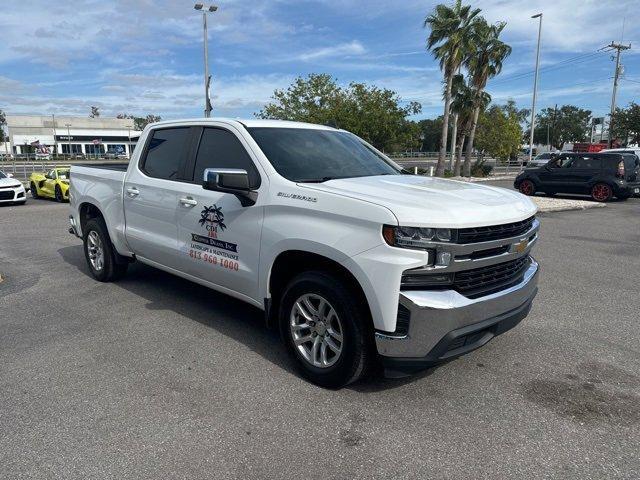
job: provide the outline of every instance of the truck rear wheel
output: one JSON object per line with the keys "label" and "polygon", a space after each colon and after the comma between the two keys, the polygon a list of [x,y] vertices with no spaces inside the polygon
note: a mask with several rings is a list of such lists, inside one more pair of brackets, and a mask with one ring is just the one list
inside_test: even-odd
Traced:
{"label": "truck rear wheel", "polygon": [[84,236],[83,241],[86,261],[90,271],[95,279],[102,282],[109,282],[114,281],[122,277],[126,272],[128,266],[128,262],[117,254],[112,244],[105,224],[103,220],[99,218],[95,218],[87,221],[84,227],[83,232]]}
{"label": "truck rear wheel", "polygon": [[280,306],[279,317],[281,334],[289,353],[296,363],[302,375],[314,383],[329,388],[339,388],[355,381],[362,377],[373,359],[369,316],[347,283],[326,272],[318,271],[301,273],[293,279],[285,290]]}

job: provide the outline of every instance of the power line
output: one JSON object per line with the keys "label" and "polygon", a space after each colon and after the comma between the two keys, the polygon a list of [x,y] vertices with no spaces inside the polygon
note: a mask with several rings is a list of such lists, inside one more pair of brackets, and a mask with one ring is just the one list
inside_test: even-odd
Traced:
{"label": "power line", "polygon": [[[593,60],[594,59],[602,56],[607,52],[599,51],[593,52],[573,57],[539,69],[540,72],[547,72],[560,69],[580,61],[584,62]],[[492,85],[508,82],[524,78],[533,75],[536,71],[530,71],[499,78],[491,82]]]}

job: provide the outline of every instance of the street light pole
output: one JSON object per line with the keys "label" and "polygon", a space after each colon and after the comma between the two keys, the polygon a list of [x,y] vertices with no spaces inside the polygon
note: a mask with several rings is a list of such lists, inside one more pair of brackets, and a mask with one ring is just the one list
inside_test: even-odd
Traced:
{"label": "street light pole", "polygon": [[204,76],[205,98],[205,105],[204,114],[205,118],[211,117],[210,116],[212,109],[209,92],[210,80],[208,58],[208,39],[207,16],[207,12],[213,13],[219,8],[215,5],[210,5],[206,9],[202,3],[196,3],[193,8],[198,11],[202,11],[203,19],[204,50]]}
{"label": "street light pole", "polygon": [[67,130],[68,136],[67,134],[68,149],[68,153],[71,157],[71,143],[70,128],[71,124],[69,123],[65,123],[66,128],[67,126]]}
{"label": "street light pole", "polygon": [[535,111],[537,91],[538,74],[539,68],[540,48],[541,36],[542,18],[543,14],[539,13],[531,17],[532,19],[539,18],[539,24],[537,45],[536,62],[534,78],[534,83],[532,104],[531,117],[530,130],[529,161],[530,163],[532,159],[533,143],[534,139],[535,119]]}

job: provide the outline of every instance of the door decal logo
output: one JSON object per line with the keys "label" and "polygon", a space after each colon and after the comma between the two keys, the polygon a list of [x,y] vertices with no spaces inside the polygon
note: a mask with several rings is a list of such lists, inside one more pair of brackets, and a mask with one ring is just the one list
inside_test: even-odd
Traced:
{"label": "door decal logo", "polygon": [[212,231],[207,227],[212,226],[217,233],[217,227],[222,231],[226,230],[226,225],[224,223],[224,214],[221,207],[217,207],[215,204],[211,206],[205,206],[201,213],[201,217],[199,221],[200,225],[206,226],[208,231]]}
{"label": "door decal logo", "polygon": [[198,224],[206,229],[208,235],[202,235],[198,233],[191,233],[188,243],[188,255],[194,260],[201,261],[220,268],[230,272],[238,272],[240,268],[238,250],[238,245],[218,238],[218,235],[225,231],[227,227],[224,222],[225,218],[221,207],[215,205],[209,206],[205,206],[201,212]]}

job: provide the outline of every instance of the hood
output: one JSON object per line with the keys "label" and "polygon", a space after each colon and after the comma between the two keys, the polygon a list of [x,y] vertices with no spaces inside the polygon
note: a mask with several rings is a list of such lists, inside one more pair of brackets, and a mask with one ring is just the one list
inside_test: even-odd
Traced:
{"label": "hood", "polygon": [[13,178],[0,178],[0,187],[18,187],[22,185],[21,182]]}
{"label": "hood", "polygon": [[523,220],[536,213],[537,208],[531,200],[518,192],[502,188],[479,184],[438,178],[409,175],[395,175],[391,176],[378,176],[331,180],[323,183],[304,185],[314,189],[359,199],[386,207],[392,211],[401,225],[414,226],[460,228],[495,225]]}

